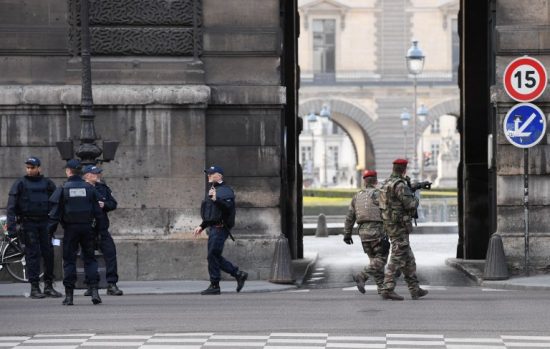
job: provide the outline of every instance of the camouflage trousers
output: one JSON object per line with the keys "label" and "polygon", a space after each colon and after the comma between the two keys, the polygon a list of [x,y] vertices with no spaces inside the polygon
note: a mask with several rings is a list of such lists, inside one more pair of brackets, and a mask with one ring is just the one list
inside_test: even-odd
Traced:
{"label": "camouflage trousers", "polygon": [[383,291],[390,292],[395,289],[395,275],[398,269],[403,275],[408,287],[409,291],[412,294],[418,291],[419,287],[419,282],[416,275],[416,265],[415,258],[409,243],[409,234],[412,229],[412,225],[408,224],[386,224],[385,227],[391,242],[391,256],[386,271],[384,279]]}
{"label": "camouflage trousers", "polygon": [[366,281],[369,276],[373,278],[377,286],[378,291],[382,290],[384,279],[384,269],[388,259],[389,250],[384,251],[381,241],[385,234],[382,222],[366,222],[368,223],[361,224],[358,231],[360,236],[364,252],[368,255],[370,263],[361,272]]}

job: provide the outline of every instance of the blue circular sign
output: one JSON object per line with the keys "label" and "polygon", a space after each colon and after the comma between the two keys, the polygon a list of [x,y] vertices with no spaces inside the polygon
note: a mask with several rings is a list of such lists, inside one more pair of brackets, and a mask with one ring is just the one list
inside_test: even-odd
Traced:
{"label": "blue circular sign", "polygon": [[520,148],[529,148],[539,143],[545,135],[546,127],[546,117],[540,108],[533,104],[529,103],[520,103],[511,108],[506,115],[503,122],[504,134],[508,141],[513,145]]}

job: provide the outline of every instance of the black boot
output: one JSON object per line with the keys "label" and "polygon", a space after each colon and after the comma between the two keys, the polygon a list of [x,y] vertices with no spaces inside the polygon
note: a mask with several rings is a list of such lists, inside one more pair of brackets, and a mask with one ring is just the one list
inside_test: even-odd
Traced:
{"label": "black boot", "polygon": [[206,289],[201,292],[201,295],[218,295],[221,293],[219,285],[219,282],[211,282],[210,286]]}
{"label": "black boot", "polygon": [[248,277],[248,273],[247,272],[239,271],[235,277],[237,281],[237,286],[236,291],[239,292],[241,291],[244,286],[245,282],[246,281]]}
{"label": "black boot", "polygon": [[60,292],[56,291],[53,287],[52,281],[45,281],[44,291],[44,295],[48,297],[57,298],[61,297],[62,295]]}
{"label": "black boot", "polygon": [[107,289],[107,295],[119,296],[123,295],[123,291],[121,290],[117,287],[116,283],[109,283]]}
{"label": "black boot", "polygon": [[91,286],[90,288],[88,285],[88,287],[84,294],[82,295],[87,296],[91,296],[92,294]]}
{"label": "black boot", "polygon": [[380,294],[382,298],[386,300],[389,299],[394,300],[401,301],[405,300],[403,299],[405,298],[397,294],[393,291],[382,291],[382,293]]}
{"label": "black boot", "polygon": [[95,305],[102,303],[102,301],[99,295],[97,286],[93,286],[92,285],[91,290],[92,303]]}
{"label": "black boot", "polygon": [[31,288],[30,297],[34,299],[41,299],[46,297],[46,296],[40,289],[39,282],[32,282],[31,284]]}
{"label": "black boot", "polygon": [[363,275],[363,273],[359,273],[355,275],[354,274],[353,279],[356,283],[357,288],[359,291],[361,293],[365,294],[366,292],[365,288],[365,284],[368,278]]}
{"label": "black boot", "polygon": [[68,305],[73,305],[73,293],[75,291],[71,288],[66,287],[65,290],[65,298],[62,303],[64,305],[70,306]]}

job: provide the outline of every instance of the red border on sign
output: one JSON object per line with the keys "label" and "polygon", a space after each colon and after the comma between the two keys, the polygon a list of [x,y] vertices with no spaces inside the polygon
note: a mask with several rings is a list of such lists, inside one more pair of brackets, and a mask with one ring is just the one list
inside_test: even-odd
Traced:
{"label": "red border on sign", "polygon": [[[531,57],[520,57],[511,62],[506,68],[503,78],[504,87],[508,95],[513,99],[520,102],[529,102],[534,100],[538,98],[544,91],[547,85],[547,75],[545,67],[537,60]],[[540,78],[539,85],[534,91],[528,94],[522,94],[516,91],[511,85],[511,75],[516,68],[521,65],[529,65],[533,67],[538,73]]]}

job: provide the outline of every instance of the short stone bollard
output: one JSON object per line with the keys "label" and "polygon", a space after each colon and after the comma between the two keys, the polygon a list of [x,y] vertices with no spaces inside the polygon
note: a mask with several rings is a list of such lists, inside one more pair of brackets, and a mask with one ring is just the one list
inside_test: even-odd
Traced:
{"label": "short stone bollard", "polygon": [[318,215],[317,226],[315,236],[318,237],[328,237],[328,229],[327,227],[326,216],[322,213]]}
{"label": "short stone bollard", "polygon": [[504,280],[509,278],[508,269],[504,252],[502,240],[499,234],[492,234],[490,239],[487,253],[485,261],[485,265],[483,279],[486,280]]}

